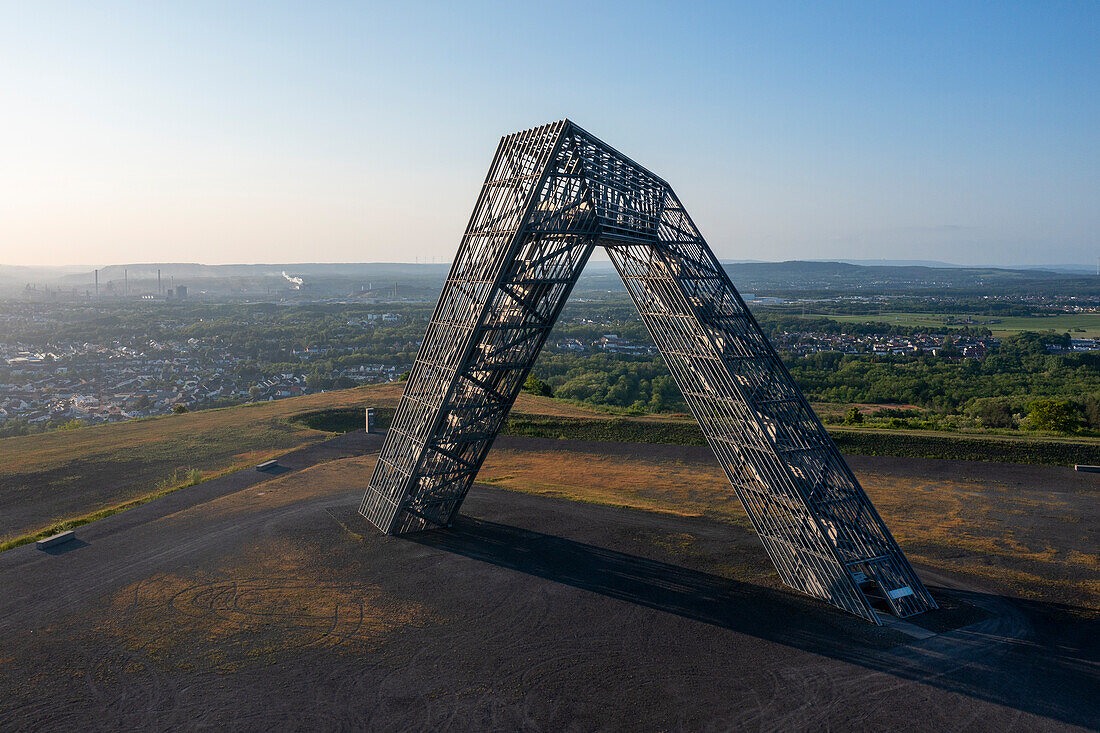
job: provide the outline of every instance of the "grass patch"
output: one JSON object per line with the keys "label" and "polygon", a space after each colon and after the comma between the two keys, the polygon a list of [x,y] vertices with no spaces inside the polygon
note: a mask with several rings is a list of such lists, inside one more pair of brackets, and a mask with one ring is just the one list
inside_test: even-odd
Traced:
{"label": "grass patch", "polygon": [[[353,408],[337,409],[320,410],[303,413],[295,416],[291,419],[292,423],[299,424],[311,429],[340,434],[365,429],[365,409]],[[377,430],[388,430],[395,413],[395,408],[375,408],[375,422]]]}

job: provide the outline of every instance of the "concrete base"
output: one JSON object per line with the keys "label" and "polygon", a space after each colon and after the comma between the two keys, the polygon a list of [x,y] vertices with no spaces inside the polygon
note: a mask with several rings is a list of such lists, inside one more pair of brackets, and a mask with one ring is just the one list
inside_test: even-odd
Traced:
{"label": "concrete base", "polygon": [[75,539],[75,532],[72,530],[68,530],[37,541],[35,546],[39,549],[45,549],[56,546]]}

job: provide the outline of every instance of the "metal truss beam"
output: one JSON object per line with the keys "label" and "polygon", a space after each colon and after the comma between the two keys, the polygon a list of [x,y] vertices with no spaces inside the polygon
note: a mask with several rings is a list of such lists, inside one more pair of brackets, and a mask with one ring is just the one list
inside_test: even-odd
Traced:
{"label": "metal truss beam", "polygon": [[501,139],[359,511],[382,531],[395,534],[451,524],[594,246],[604,246],[785,584],[879,624],[873,600],[902,617],[937,607],[669,185],[567,120],[506,136]]}

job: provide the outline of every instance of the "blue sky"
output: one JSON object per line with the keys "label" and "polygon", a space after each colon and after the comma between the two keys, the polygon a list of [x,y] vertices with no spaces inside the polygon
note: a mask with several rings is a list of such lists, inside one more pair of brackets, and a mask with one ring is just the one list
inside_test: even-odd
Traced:
{"label": "blue sky", "polygon": [[860,258],[931,259],[967,264],[1091,264],[1100,253],[1100,11],[1099,3],[408,3],[8,3],[0,4],[0,264],[101,264],[142,261],[257,262],[450,260],[500,135],[567,116],[670,181],[719,256],[730,259]]}

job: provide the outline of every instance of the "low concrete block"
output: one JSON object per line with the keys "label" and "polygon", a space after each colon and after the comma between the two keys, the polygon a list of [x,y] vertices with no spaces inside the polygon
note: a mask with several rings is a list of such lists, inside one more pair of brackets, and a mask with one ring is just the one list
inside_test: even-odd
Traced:
{"label": "low concrete block", "polygon": [[75,532],[71,529],[37,541],[35,546],[39,549],[46,549],[75,539]]}
{"label": "low concrete block", "polygon": [[1087,472],[1100,473],[1100,466],[1094,465],[1081,465],[1079,464],[1074,466],[1075,470],[1079,472]]}
{"label": "low concrete block", "polygon": [[276,467],[278,463],[277,459],[273,459],[257,465],[256,468],[257,471],[264,471]]}

